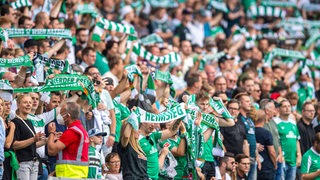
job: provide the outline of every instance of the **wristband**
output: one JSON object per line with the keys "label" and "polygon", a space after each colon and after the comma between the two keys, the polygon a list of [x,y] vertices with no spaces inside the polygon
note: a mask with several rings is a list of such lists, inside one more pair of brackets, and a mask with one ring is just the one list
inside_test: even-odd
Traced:
{"label": "wristband", "polygon": [[185,132],[184,134],[183,132],[181,135],[180,133],[180,138],[185,138],[186,136]]}
{"label": "wristband", "polygon": [[50,135],[50,134],[54,134],[55,136],[55,132],[49,132],[49,137]]}
{"label": "wristband", "polygon": [[110,136],[113,136],[115,139],[116,135],[112,133],[111,133]]}

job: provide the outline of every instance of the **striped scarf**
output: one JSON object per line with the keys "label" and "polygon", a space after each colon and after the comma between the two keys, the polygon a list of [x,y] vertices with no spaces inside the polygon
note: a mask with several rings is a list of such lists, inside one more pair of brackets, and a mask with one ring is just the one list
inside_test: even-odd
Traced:
{"label": "striped scarf", "polygon": [[247,16],[252,18],[261,17],[272,17],[284,19],[286,16],[286,12],[282,10],[282,9],[278,7],[262,6],[251,6],[247,12]]}
{"label": "striped scarf", "polygon": [[77,5],[77,10],[76,8],[75,14],[90,14],[92,17],[97,18],[99,15],[97,10],[94,4],[93,3],[87,4],[88,3],[84,4]]}
{"label": "striped scarf", "polygon": [[27,0],[17,0],[17,1],[10,3],[11,7],[14,9],[18,9],[22,7],[31,7],[32,5],[32,3]]}
{"label": "striped scarf", "polygon": [[68,39],[72,39],[71,31],[68,29],[29,29],[15,28],[12,28],[8,29],[4,29],[7,31],[8,35],[9,38],[22,37],[35,37],[39,36],[54,37],[59,37]]}

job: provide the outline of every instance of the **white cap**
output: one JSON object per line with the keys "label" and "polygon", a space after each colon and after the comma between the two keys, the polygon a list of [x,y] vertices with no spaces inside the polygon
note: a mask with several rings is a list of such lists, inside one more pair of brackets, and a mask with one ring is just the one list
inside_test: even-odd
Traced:
{"label": "white cap", "polygon": [[125,6],[121,9],[120,16],[121,19],[124,19],[125,15],[126,15],[134,10],[133,9],[131,6],[127,5]]}

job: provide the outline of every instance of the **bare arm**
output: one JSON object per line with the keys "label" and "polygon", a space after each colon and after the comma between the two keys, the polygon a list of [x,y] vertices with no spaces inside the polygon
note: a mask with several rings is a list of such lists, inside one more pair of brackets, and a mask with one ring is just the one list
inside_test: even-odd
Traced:
{"label": "bare arm", "polygon": [[49,58],[61,48],[65,42],[65,39],[63,39],[58,42],[51,48],[50,49],[47,53]]}
{"label": "bare arm", "polygon": [[162,139],[162,141],[167,139],[173,136],[177,131],[181,122],[181,120],[179,119],[177,120],[175,120],[171,127],[168,129],[162,131],[161,141]]}
{"label": "bare arm", "polygon": [[118,52],[119,54],[123,54],[125,52],[126,48],[126,44],[128,37],[128,35],[126,35],[120,42],[118,48]]}
{"label": "bare arm", "polygon": [[221,118],[217,118],[219,119],[219,126],[222,127],[230,127],[235,125],[235,124],[234,120],[230,119]]}
{"label": "bare arm", "polygon": [[132,124],[127,123],[123,126],[126,126],[123,128],[125,128],[123,132],[123,134],[121,134],[121,143],[122,147],[127,147],[128,143],[129,143],[129,139],[131,132],[133,129],[131,125]]}
{"label": "bare arm", "polygon": [[162,150],[160,155],[158,159],[159,161],[159,168],[161,169],[162,168],[166,157],[169,151],[168,147],[164,147]]}
{"label": "bare arm", "polygon": [[10,129],[8,135],[5,140],[5,148],[10,149],[11,146],[13,142],[15,128],[15,124],[13,122],[9,122],[9,125]]}
{"label": "bare arm", "polygon": [[300,167],[301,163],[302,156],[301,153],[300,147],[300,143],[297,139],[297,145],[296,143],[297,149],[297,156],[296,163],[297,167]]}
{"label": "bare arm", "polygon": [[52,8],[50,13],[50,17],[57,18],[59,14],[60,10],[63,0],[60,0],[56,1],[56,2]]}
{"label": "bare arm", "polygon": [[301,175],[302,179],[303,180],[313,180],[317,178],[318,177],[320,177],[320,170],[318,170],[315,172],[307,174],[303,174]]}
{"label": "bare arm", "polygon": [[297,71],[299,69],[300,63],[298,60],[291,69],[285,74],[284,81],[286,82],[290,81],[289,80]]}
{"label": "bare arm", "polygon": [[31,138],[30,138],[26,140],[20,141],[16,141],[14,142],[12,147],[13,147],[14,150],[19,150],[27,147],[34,143],[35,143],[35,138],[33,137]]}
{"label": "bare arm", "polygon": [[22,87],[26,78],[26,72],[28,68],[29,67],[27,67],[24,66],[20,68],[20,70],[13,83],[13,87],[16,88]]}
{"label": "bare arm", "polygon": [[211,135],[212,137],[213,129],[212,128],[208,128],[204,133],[204,142],[207,142],[209,139]]}
{"label": "bare arm", "polygon": [[218,13],[218,14],[214,16],[210,22],[210,26],[215,26],[221,21],[223,17],[223,13]]}
{"label": "bare arm", "polygon": [[[178,147],[175,147],[171,149],[171,153],[176,157],[180,156],[184,156],[185,155],[186,147],[186,141],[185,137],[181,137],[180,139],[180,143]],[[180,127],[180,131],[182,135],[185,135],[186,130],[183,123],[182,123]]]}
{"label": "bare arm", "polygon": [[249,149],[249,145],[247,140],[244,140],[243,149],[243,153],[246,155],[250,157]]}

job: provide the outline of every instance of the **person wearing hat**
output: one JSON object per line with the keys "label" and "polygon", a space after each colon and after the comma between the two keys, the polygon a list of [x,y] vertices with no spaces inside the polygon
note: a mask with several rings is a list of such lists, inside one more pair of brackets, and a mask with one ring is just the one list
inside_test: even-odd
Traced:
{"label": "person wearing hat", "polygon": [[102,136],[106,136],[107,134],[106,132],[102,132],[98,129],[94,128],[88,131],[89,138],[90,142],[89,153],[89,169],[88,178],[101,179],[102,177],[102,170],[101,155],[98,150],[97,152],[96,146],[102,144]]}
{"label": "person wearing hat", "polygon": [[223,75],[226,71],[232,71],[234,57],[233,57],[229,55],[225,55],[220,58],[219,57],[218,63],[219,69],[217,70],[216,77],[219,76]]}

